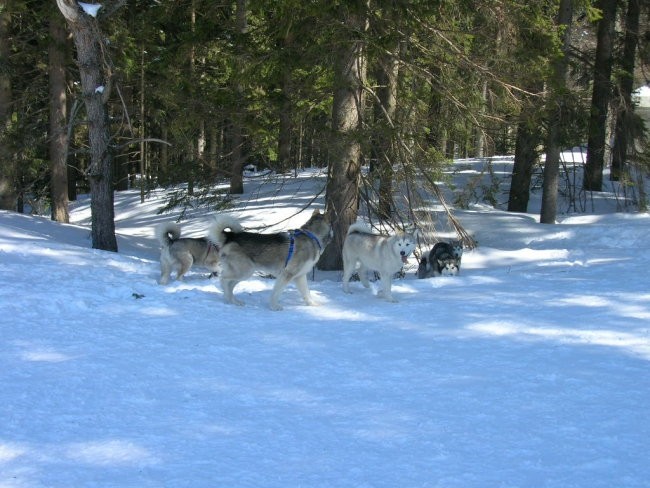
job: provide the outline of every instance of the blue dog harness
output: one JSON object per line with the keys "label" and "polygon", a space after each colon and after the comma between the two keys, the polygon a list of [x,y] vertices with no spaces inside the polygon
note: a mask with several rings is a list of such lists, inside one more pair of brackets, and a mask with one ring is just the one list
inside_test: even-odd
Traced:
{"label": "blue dog harness", "polygon": [[320,241],[317,236],[309,231],[300,229],[296,229],[289,232],[290,236],[289,248],[287,257],[285,263],[285,267],[287,266],[292,257],[294,253],[295,243],[295,237],[302,235],[306,236],[313,240],[318,246],[319,249],[322,253],[322,246]]}

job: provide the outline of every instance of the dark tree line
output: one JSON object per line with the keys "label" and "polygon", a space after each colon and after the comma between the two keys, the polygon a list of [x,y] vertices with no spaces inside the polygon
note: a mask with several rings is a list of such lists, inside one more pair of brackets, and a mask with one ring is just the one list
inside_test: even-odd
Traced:
{"label": "dark tree line", "polygon": [[[80,191],[92,193],[93,247],[116,251],[112,206],[113,191],[139,186],[144,200],[147,191],[159,185],[185,183],[180,200],[226,180],[231,194],[244,192],[242,169],[249,163],[281,173],[311,166],[328,167],[327,208],[336,223],[336,234],[342,237],[363,203],[378,221],[389,223],[409,219],[394,197],[417,182],[434,182],[450,158],[516,154],[508,205],[511,211],[527,211],[532,174],[545,154],[542,222],[555,222],[560,150],[588,142],[584,190],[601,192],[612,139],[612,179],[630,179],[643,174],[646,157],[638,142],[644,132],[631,104],[631,89],[646,82],[648,0],[582,0],[393,2],[381,0],[330,1],[208,0],[104,2],[95,17],[81,9],[75,0],[57,0],[40,9],[41,1],[0,0],[0,207],[19,211],[28,202],[47,202],[54,220],[67,221],[67,204]],[[340,268],[340,242],[336,240],[323,256],[322,267]],[[370,165],[369,177],[360,170],[364,163]]]}

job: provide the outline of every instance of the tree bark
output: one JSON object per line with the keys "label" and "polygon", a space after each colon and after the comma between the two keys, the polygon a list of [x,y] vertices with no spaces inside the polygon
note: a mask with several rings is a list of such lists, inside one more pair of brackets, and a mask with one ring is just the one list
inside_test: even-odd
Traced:
{"label": "tree bark", "polygon": [[[326,191],[327,212],[333,224],[334,237],[321,256],[319,267],[326,270],[342,270],[342,246],[349,226],[356,221],[359,201],[359,185],[361,161],[361,149],[357,131],[360,125],[363,103],[363,85],[366,70],[364,44],[357,34],[351,34],[351,38],[344,44],[343,51],[337,59],[335,70],[335,87],[332,114],[332,129],[331,160]],[[362,32],[367,24],[365,14],[348,12],[346,23],[352,33]]]}
{"label": "tree bark", "polygon": [[584,173],[583,188],[588,191],[602,191],[606,144],[608,107],[611,97],[611,83],[612,61],[617,0],[600,0],[598,6],[602,12],[602,17],[599,22],[597,33],[597,42],[596,57],[594,67],[594,82],[590,112],[587,157]]}
{"label": "tree bark", "polygon": [[530,186],[534,167],[537,156],[536,147],[540,141],[538,135],[538,129],[532,127],[529,121],[523,118],[519,122],[517,130],[515,150],[514,163],[510,188],[508,206],[508,211],[527,213],[530,193]]}
{"label": "tree bark", "polygon": [[48,48],[50,107],[50,137],[49,150],[51,174],[51,218],[56,222],[69,223],[68,193],[67,144],[68,146],[66,119],[67,113],[66,77],[65,71],[66,59],[66,31],[58,10],[53,9],[49,20],[50,42]]}
{"label": "tree bark", "polygon": [[[243,174],[243,170],[245,163],[244,140],[244,110],[243,106],[244,100],[244,90],[241,78],[242,66],[238,67],[238,78],[235,82],[234,88],[238,102],[232,121],[232,154],[230,184],[230,194],[244,194]],[[236,7],[236,13],[238,36],[238,42],[242,42],[240,38],[247,33],[248,29],[247,18],[246,14],[247,4],[246,0],[237,0]],[[240,59],[237,63],[243,63],[244,59]]]}
{"label": "tree bark", "polygon": [[[281,173],[291,169],[293,118],[293,85],[291,63],[289,59],[284,59],[281,66],[282,76],[281,97],[279,111],[278,152],[278,162],[277,171]],[[281,40],[284,52],[291,52],[294,39],[289,27]]]}
{"label": "tree bark", "polygon": [[546,146],[546,158],[544,166],[542,202],[540,214],[540,223],[555,224],[557,213],[557,199],[559,184],[560,139],[564,98],[567,94],[568,56],[570,41],[570,34],[573,12],[573,0],[560,0],[557,24],[562,30],[562,49],[563,55],[555,61],[552,78],[550,82],[550,95],[547,102],[548,118],[548,130]]}
{"label": "tree bark", "polygon": [[640,0],[628,0],[628,4],[625,25],[625,36],[623,57],[621,61],[620,99],[620,105],[616,113],[615,139],[612,154],[612,162],[610,176],[610,180],[617,181],[622,177],[627,156],[628,140],[631,136],[631,118],[633,114],[632,95],[634,80],[635,58],[639,32]]}
{"label": "tree bark", "polygon": [[114,157],[113,152],[109,144],[110,130],[107,104],[111,81],[103,55],[103,42],[96,19],[82,11],[75,0],[57,0],[57,5],[66,19],[73,34],[80,75],[82,95],[86,110],[89,134],[90,164],[87,172],[91,194],[92,248],[116,252],[118,248],[115,234],[114,213],[113,174],[112,170]]}
{"label": "tree bark", "polygon": [[379,62],[378,83],[379,87],[377,91],[378,100],[375,106],[376,131],[374,141],[379,179],[378,212],[379,219],[386,220],[390,219],[394,207],[393,196],[393,181],[394,173],[393,169],[394,153],[393,147],[394,141],[394,119],[397,107],[397,94],[399,70],[399,64],[398,60],[399,46],[390,53],[386,53]]}
{"label": "tree bark", "polygon": [[10,17],[7,0],[0,0],[0,209],[16,211],[17,202],[16,183],[16,165],[5,137],[10,120],[12,100],[12,89],[10,72],[8,68],[10,51],[9,32]]}

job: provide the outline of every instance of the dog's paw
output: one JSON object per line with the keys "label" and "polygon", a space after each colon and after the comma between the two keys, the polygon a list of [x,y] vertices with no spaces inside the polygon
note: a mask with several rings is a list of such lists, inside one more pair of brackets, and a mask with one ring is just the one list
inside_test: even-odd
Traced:
{"label": "dog's paw", "polygon": [[377,297],[378,297],[392,303],[397,303],[398,301],[399,300],[395,299],[393,295],[389,293],[386,293],[382,290],[377,293]]}
{"label": "dog's paw", "polygon": [[283,307],[281,305],[277,304],[270,304],[270,309],[274,311],[279,311],[283,310]]}

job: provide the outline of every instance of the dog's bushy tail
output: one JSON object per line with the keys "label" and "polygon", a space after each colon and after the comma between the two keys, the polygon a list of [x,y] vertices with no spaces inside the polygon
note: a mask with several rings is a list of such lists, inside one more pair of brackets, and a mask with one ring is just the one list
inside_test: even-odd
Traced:
{"label": "dog's bushy tail", "polygon": [[371,228],[366,224],[362,222],[358,222],[354,223],[348,228],[347,235],[354,233],[373,234],[373,232]]}
{"label": "dog's bushy tail", "polygon": [[229,229],[233,232],[242,232],[243,228],[237,219],[230,215],[216,215],[209,232],[209,240],[215,244],[220,248],[226,243],[226,237],[224,233],[225,229]]}
{"label": "dog's bushy tail", "polygon": [[171,245],[174,241],[180,238],[181,234],[181,228],[179,224],[171,222],[161,224],[156,227],[156,236],[158,240],[162,246],[167,246]]}

